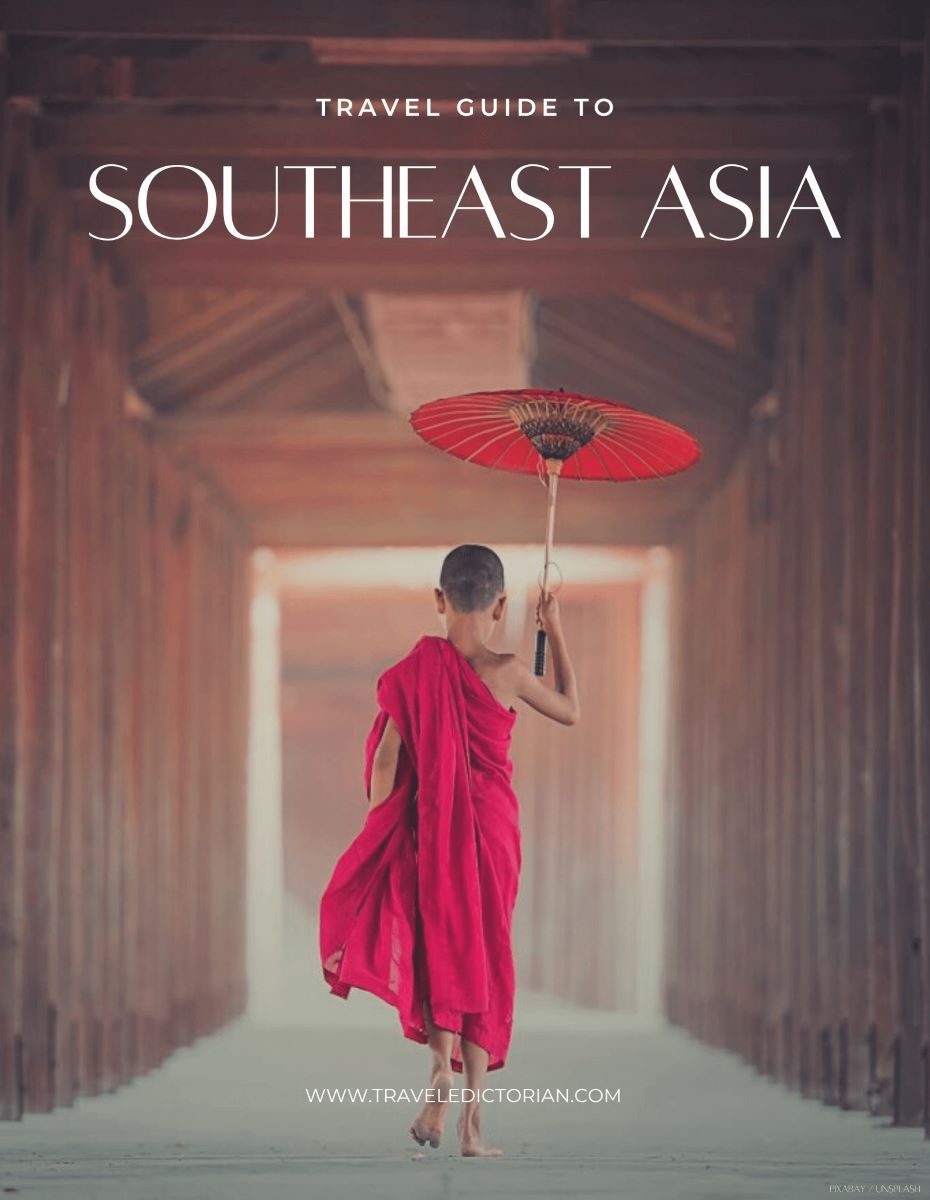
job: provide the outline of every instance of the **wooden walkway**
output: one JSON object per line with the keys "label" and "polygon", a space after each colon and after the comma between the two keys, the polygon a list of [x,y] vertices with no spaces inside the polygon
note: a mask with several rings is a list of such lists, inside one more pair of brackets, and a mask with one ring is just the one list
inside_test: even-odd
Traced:
{"label": "wooden walkway", "polygon": [[486,1105],[485,1128],[508,1152],[499,1162],[473,1162],[455,1157],[454,1142],[418,1160],[405,1135],[411,1104],[308,1104],[304,1087],[421,1087],[425,1055],[397,1034],[387,1008],[342,1007],[329,1025],[264,1030],[242,1022],[173,1057],[164,1068],[112,1096],[78,1102],[77,1107],[4,1127],[0,1185],[41,1200],[163,1200],[240,1200],[379,1195],[383,1197],[585,1197],[626,1195],[661,1200],[694,1200],[698,1197],[797,1200],[830,1195],[831,1185],[930,1186],[930,1151],[912,1130],[885,1128],[861,1113],[844,1113],[794,1095],[676,1030],[606,1032],[608,1018],[578,1010],[528,1011],[509,1067],[488,1085],[522,1088],[620,1087],[620,1103]]}

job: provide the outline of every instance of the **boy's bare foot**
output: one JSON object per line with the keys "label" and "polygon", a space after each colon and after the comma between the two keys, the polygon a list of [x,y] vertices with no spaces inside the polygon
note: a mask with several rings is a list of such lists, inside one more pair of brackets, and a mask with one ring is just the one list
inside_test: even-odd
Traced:
{"label": "boy's bare foot", "polygon": [[480,1126],[479,1109],[477,1103],[466,1103],[458,1119],[457,1126],[460,1144],[460,1152],[463,1157],[497,1157],[502,1155],[502,1150],[483,1141],[480,1134]]}
{"label": "boy's bare foot", "polygon": [[453,1083],[453,1077],[450,1071],[434,1070],[429,1086],[433,1094],[424,1103],[422,1108],[412,1124],[409,1131],[413,1139],[421,1145],[429,1144],[433,1148],[437,1148],[440,1144],[443,1132],[445,1116],[449,1101],[449,1093]]}

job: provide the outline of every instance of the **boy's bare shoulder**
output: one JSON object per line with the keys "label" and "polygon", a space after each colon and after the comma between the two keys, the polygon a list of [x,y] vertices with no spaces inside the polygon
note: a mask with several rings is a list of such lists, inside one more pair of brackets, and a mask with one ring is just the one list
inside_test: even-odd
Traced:
{"label": "boy's bare shoulder", "polygon": [[515,653],[495,653],[492,668],[495,672],[499,672],[502,677],[517,678],[527,669],[526,665]]}

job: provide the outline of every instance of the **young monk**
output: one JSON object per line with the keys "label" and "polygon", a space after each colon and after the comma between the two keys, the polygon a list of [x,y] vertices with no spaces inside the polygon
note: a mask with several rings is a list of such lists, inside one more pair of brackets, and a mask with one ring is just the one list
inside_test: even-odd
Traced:
{"label": "young monk", "polygon": [[[365,784],[370,806],[364,828],[338,862],[321,902],[320,947],[324,977],[334,993],[346,998],[353,986],[368,990],[397,1007],[404,1035],[430,1047],[432,1060],[427,1101],[409,1129],[418,1144],[440,1145],[454,1071],[464,1072],[465,1086],[478,1096],[487,1072],[504,1066],[511,1039],[514,993],[511,923],[521,862],[517,799],[511,785],[510,741],[518,700],[563,725],[574,725],[580,718],[579,698],[554,596],[541,599],[537,612],[549,640],[555,686],[546,686],[516,655],[496,652],[488,646],[507,604],[501,559],[486,546],[461,545],[446,555],[434,599],[446,636],[425,636],[377,681],[379,711],[366,743]],[[465,1101],[458,1123],[459,1147],[463,1156],[484,1157],[502,1153],[481,1138],[478,1099]]]}

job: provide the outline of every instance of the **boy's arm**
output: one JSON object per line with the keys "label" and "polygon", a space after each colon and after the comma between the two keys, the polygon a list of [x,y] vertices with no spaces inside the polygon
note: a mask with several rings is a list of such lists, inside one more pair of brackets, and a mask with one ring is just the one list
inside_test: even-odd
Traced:
{"label": "boy's arm", "polygon": [[561,625],[557,598],[550,596],[540,602],[539,613],[542,626],[546,633],[552,658],[554,681],[554,689],[547,686],[522,663],[518,663],[517,695],[538,712],[564,725],[575,725],[581,717],[576,680]]}
{"label": "boy's arm", "polygon": [[389,717],[373,757],[370,789],[369,804],[372,808],[388,799],[394,788],[396,772],[401,744],[400,731]]}

